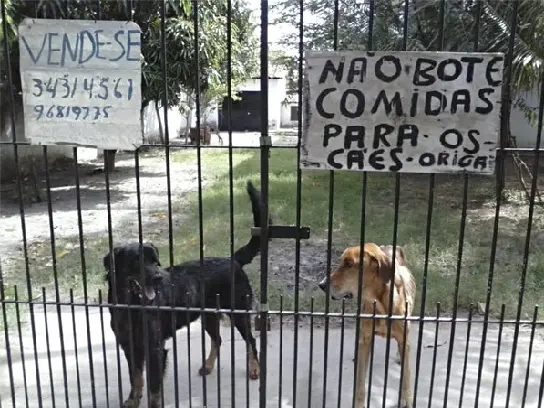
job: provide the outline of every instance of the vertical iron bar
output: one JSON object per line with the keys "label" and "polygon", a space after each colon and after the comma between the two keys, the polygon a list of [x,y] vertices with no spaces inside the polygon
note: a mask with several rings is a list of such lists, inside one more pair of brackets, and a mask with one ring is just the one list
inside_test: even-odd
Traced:
{"label": "vertical iron bar", "polygon": [[[192,389],[191,374],[192,376],[191,369],[191,342],[190,327],[190,323],[187,326],[187,351],[188,373],[188,386],[189,408],[192,408]],[[186,319],[189,323],[191,320],[189,308],[191,296],[188,291],[186,294],[186,301],[185,303],[187,308],[186,313]]]}
{"label": "vertical iron bar", "polygon": [[[110,179],[109,176],[110,169],[107,162],[107,157],[104,153],[104,173],[105,179],[106,201],[107,214],[108,232],[109,263],[111,270],[108,275],[108,282],[111,278],[111,286],[116,289],[111,291],[111,300],[114,305],[118,304],[116,276],[113,239],[112,224],[111,201]],[[123,406],[123,392],[121,368],[121,358],[119,348],[116,344],[115,348],[116,352],[117,372],[118,392],[119,406]],[[113,317],[115,315],[119,316],[122,312],[121,310],[110,310],[110,319],[115,333],[119,333],[119,319]],[[110,300],[108,294],[108,303]]]}
{"label": "vertical iron bar", "polygon": [[450,334],[449,347],[446,368],[446,378],[443,403],[445,408],[448,406],[448,396],[451,372],[451,367],[453,356],[453,351],[456,332],[457,314],[459,290],[461,274],[464,241],[466,220],[468,203],[468,173],[463,173],[463,192],[462,211],[459,236],[456,272],[456,277],[453,300],[452,320],[450,330]]}
{"label": "vertical iron bar", "polygon": [[[408,301],[405,301],[405,306],[404,321],[403,323],[404,327],[402,347],[402,351],[398,348],[397,351],[400,361],[401,369],[399,383],[398,406],[401,406],[402,386],[405,373],[405,358],[407,337],[408,319]],[[397,348],[398,344],[397,342]],[[410,358],[410,356],[407,357]]]}
{"label": "vertical iron bar", "polygon": [[47,354],[50,385],[51,394],[52,408],[56,407],[55,392],[53,373],[51,358],[51,353],[49,335],[49,329],[47,315],[47,303],[46,292],[45,287],[42,287],[42,297],[44,313],[45,333],[45,338]]}
{"label": "vertical iron bar", "polygon": [[[362,305],[362,287],[364,271],[364,263],[359,262],[358,269],[358,285],[356,329],[355,337],[354,352],[353,394],[352,399],[352,407],[355,408],[357,387],[358,381],[357,376],[358,356],[361,327],[362,323],[360,317]],[[366,200],[367,178],[367,171],[362,173],[361,198],[361,210],[360,233],[359,247],[360,253],[364,253],[365,234],[366,222]],[[373,34],[374,24],[375,4],[375,0],[369,0],[369,16],[368,27],[367,50],[373,50]],[[371,356],[370,373],[372,370],[373,356]],[[373,317],[373,328],[375,326],[374,315]],[[371,384],[372,380],[370,374],[369,383]],[[371,342],[374,343],[374,335]],[[368,394],[370,397],[370,385]],[[362,384],[363,388],[366,385]]]}
{"label": "vertical iron bar", "polygon": [[[60,302],[60,296],[57,265],[56,252],[56,241],[55,237],[51,189],[49,167],[47,152],[47,146],[43,146],[43,153],[45,170],[45,174],[47,198],[47,203],[50,239],[52,264],[55,289],[55,302]],[[68,407],[68,381],[66,359],[65,350],[64,333],[61,310],[61,306],[57,304],[57,314],[59,329],[59,338],[61,350],[61,358],[63,375],[64,389],[66,401]]]}
{"label": "vertical iron bar", "polygon": [[[216,369],[217,375],[217,408],[221,408],[221,348],[219,344],[217,344],[217,365]],[[220,298],[220,294],[218,292],[216,295],[216,309],[217,309],[215,321],[217,325],[217,333],[219,333],[220,338],[220,321],[221,315],[219,311],[221,308]]]}
{"label": "vertical iron bar", "polygon": [[[138,225],[139,259],[139,270],[140,282],[145,282],[144,263],[143,258],[143,226],[141,200],[141,195],[140,176],[139,172],[140,168],[139,157],[139,150],[134,150],[135,166],[136,189],[137,201]],[[150,356],[149,342],[150,338],[148,327],[148,310],[147,307],[142,310],[141,315],[143,326],[145,364],[149,368]],[[150,378],[149,370],[145,369],[146,377],[147,397],[148,405],[151,405]],[[129,339],[133,339],[133,325],[129,323]],[[127,308],[128,313],[130,316],[131,311]]]}
{"label": "vertical iron bar", "polygon": [[[3,277],[0,263],[0,278],[2,278],[0,282],[0,297],[2,305],[2,314],[4,325],[4,333],[6,356],[10,383],[10,387],[12,404],[12,408],[16,408],[15,384],[14,380],[13,367],[11,352],[11,348],[9,330],[7,316],[7,308],[5,294],[5,287],[3,281]],[[24,377],[26,382],[26,374]],[[26,390],[26,384],[25,387]]]}
{"label": "vertical iron bar", "polygon": [[[259,401],[259,408],[266,408],[267,360],[267,332],[268,306],[268,226],[269,218],[268,213],[269,197],[269,161],[270,147],[268,143],[261,143],[260,155],[261,167],[261,193],[263,205],[261,217],[261,246],[260,250],[261,254],[260,261],[261,266],[260,285],[260,301],[261,307],[259,307],[260,319],[262,323],[260,329],[260,354]],[[269,117],[268,108],[268,97],[269,93],[268,84],[268,0],[261,0],[261,17],[260,21],[261,35],[260,64],[261,116],[261,141],[267,141],[268,137],[268,121]]]}
{"label": "vertical iron bar", "polygon": [[[200,131],[201,127],[200,114],[201,116],[200,95],[201,90],[200,77],[201,68],[200,65],[200,48],[199,39],[200,35],[199,12],[198,0],[192,0],[194,35],[194,42],[195,64],[194,71],[196,74],[195,95],[196,105],[196,123],[197,145],[198,201],[199,225],[199,256],[201,267],[203,264],[204,253],[203,208],[202,185],[202,164]],[[205,336],[204,325],[201,325],[201,355],[202,365],[205,365]],[[200,296],[201,308],[205,308],[205,291],[203,278],[200,276]],[[203,405],[207,407],[207,380],[205,375],[202,376]],[[204,321],[204,313],[202,317]]]}
{"label": "vertical iron bar", "polygon": [[[386,407],[387,386],[388,382],[389,360],[390,353],[392,324],[393,305],[395,286],[396,252],[398,229],[398,219],[400,195],[400,173],[395,173],[395,186],[394,209],[393,241],[392,273],[390,284],[390,289],[388,311],[388,319],[386,320],[387,326],[386,348],[385,355],[385,371],[382,404],[382,408]],[[374,332],[372,337],[375,337]]]}
{"label": "vertical iron bar", "polygon": [[308,408],[312,408],[312,394],[313,380],[312,382],[313,374],[313,354],[314,332],[314,298],[312,295],[311,299],[310,310],[310,324],[309,353],[309,357],[308,359],[309,363],[308,386]]}
{"label": "vertical iron bar", "polygon": [[542,73],[540,81],[541,86],[540,91],[540,95],[536,145],[537,151],[534,159],[532,175],[533,174],[530,196],[529,210],[527,224],[527,228],[521,276],[521,280],[519,288],[518,303],[516,317],[516,324],[514,330],[514,334],[511,358],[508,381],[508,386],[506,400],[506,408],[508,408],[510,400],[511,390],[514,372],[514,366],[519,336],[519,329],[523,305],[527,272],[529,259],[531,234],[533,219],[536,194],[538,183],[538,175],[540,164],[540,150],[542,135],[542,130],[544,122],[544,73]]}
{"label": "vertical iron bar", "polygon": [[467,336],[466,341],[465,354],[463,366],[463,372],[462,376],[460,392],[459,401],[459,408],[462,408],[463,397],[464,395],[464,390],[466,379],[466,375],[468,364],[468,356],[470,345],[470,339],[472,322],[473,314],[473,304],[470,304],[468,317],[467,330]]}
{"label": "vertical iron bar", "polygon": [[279,371],[278,376],[279,374],[278,398],[278,408],[282,408],[282,393],[283,371],[283,295],[280,295],[280,304],[279,327]]}
{"label": "vertical iron bar", "polygon": [[[425,256],[423,276],[423,288],[422,292],[420,313],[419,320],[419,328],[415,375],[413,403],[415,407],[416,405],[418,390],[419,374],[421,358],[421,349],[423,337],[424,321],[426,306],[427,286],[428,270],[431,235],[432,218],[434,202],[435,174],[431,173],[429,177],[429,189],[428,208],[426,228]],[[444,46],[445,3],[445,0],[441,0],[440,5],[440,15],[438,39],[439,50],[443,50]],[[431,399],[429,399],[429,404],[431,403]]]}
{"label": "vertical iron bar", "polygon": [[494,373],[490,402],[490,408],[492,408],[494,405],[495,394],[498,376],[500,356],[502,337],[503,328],[504,324],[505,310],[505,305],[504,302],[501,307],[499,326],[497,345],[497,349],[495,366]]}
{"label": "vertical iron bar", "polygon": [[531,326],[531,331],[529,347],[527,361],[527,366],[524,384],[523,393],[521,400],[522,403],[521,408],[525,407],[528,386],[531,369],[530,371],[531,366],[531,362],[533,349],[533,345],[535,334],[536,326],[536,322],[538,318],[538,306],[534,306],[534,311],[533,318]]}
{"label": "vertical iron bar", "polygon": [[[376,335],[375,337],[376,319],[376,300],[373,301],[372,324],[371,349],[369,365],[369,369],[368,367],[369,373],[368,389],[367,398],[367,405],[370,406],[371,397],[372,391],[372,381],[373,377],[372,373],[373,371],[374,355],[375,343]],[[361,386],[365,386],[363,383]]]}
{"label": "vertical iron bar", "polygon": [[178,312],[174,310],[174,303],[172,303],[171,322],[171,328],[173,336],[172,342],[173,348],[173,355],[174,377],[174,397],[175,407],[179,407],[179,387],[178,383],[179,381],[177,361],[178,362],[177,336],[177,318]]}
{"label": "vertical iron bar", "polygon": [[540,379],[539,395],[538,402],[538,408],[541,408],[543,400],[544,394],[544,362],[543,362],[541,374]]}
{"label": "vertical iron bar", "polygon": [[341,328],[340,349],[339,360],[338,366],[339,368],[338,387],[337,408],[341,408],[342,383],[343,365],[344,350],[345,328],[345,299],[342,299],[341,318]]}
{"label": "vertical iron bar", "polygon": [[436,370],[436,365],[438,345],[439,322],[440,314],[440,304],[438,301],[436,308],[436,319],[435,334],[433,352],[433,360],[431,372],[431,377],[429,391],[428,408],[432,408],[432,399],[434,387],[435,374]]}
{"label": "vertical iron bar", "polygon": [[101,331],[102,353],[103,360],[104,366],[104,382],[105,386],[106,406],[108,408],[110,408],[109,393],[109,381],[108,368],[105,335],[104,325],[103,300],[102,290],[100,288],[98,291],[99,312],[100,318]]}
{"label": "vertical iron bar", "polygon": [[90,382],[91,394],[94,408],[97,408],[96,397],[94,369],[91,334],[90,333],[90,322],[88,302],[88,292],[87,271],[85,253],[81,200],[80,183],[78,161],[77,147],[73,147],[73,151],[76,188],[76,201],[78,220],[79,241],[80,251],[80,256],[82,271],[83,288],[85,308],[86,326],[87,342],[89,365]]}
{"label": "vertical iron bar", "polygon": [[[245,379],[246,391],[246,408],[250,408],[250,391],[249,380],[249,376],[246,375]],[[249,355],[250,354],[246,353],[246,359],[245,357],[246,367],[246,373],[250,372],[249,371]],[[246,299],[246,313],[249,313],[249,309],[251,305],[249,301],[249,295]]]}
{"label": "vertical iron bar", "polygon": [[[494,226],[493,231],[487,287],[486,305],[482,331],[483,331],[480,350],[476,389],[475,404],[475,408],[478,408],[480,389],[487,336],[490,304],[493,285],[493,280],[495,267],[496,251],[498,236],[500,211],[501,207],[502,186],[504,181],[504,145],[503,140],[508,137],[509,130],[504,124],[504,119],[501,119],[501,129],[499,159],[499,167],[497,172],[496,205]],[[512,1],[512,14],[509,43],[507,55],[505,61],[505,73],[503,79],[503,91],[501,105],[501,117],[503,118],[510,114],[510,87],[512,76],[512,66],[514,47],[518,21],[517,18],[519,1]],[[505,406],[508,407],[508,400]]]}
{"label": "vertical iron bar", "polygon": [[[166,16],[165,5],[166,2],[162,1],[160,6],[161,22],[160,26],[161,32],[161,68],[164,87],[164,94],[162,102],[163,106],[165,147],[167,186],[168,226],[169,248],[169,264],[171,268],[174,264],[173,233],[172,204],[171,174],[170,159],[170,145],[168,119],[168,81],[166,65],[166,24],[165,20]],[[176,404],[178,400],[179,389],[178,382],[174,380],[174,388]],[[176,329],[172,331],[174,344],[176,340]],[[161,396],[164,400],[164,385],[161,388]],[[177,377],[177,365],[174,363],[175,377]],[[163,361],[164,366],[167,361]],[[174,283],[171,288],[174,289]]]}
{"label": "vertical iron bar", "polygon": [[[38,359],[37,350],[37,344],[34,309],[34,304],[30,301],[33,299],[27,243],[25,215],[21,176],[20,172],[19,155],[17,143],[16,126],[15,99],[14,94],[12,73],[10,67],[12,66],[10,60],[8,36],[4,34],[3,38],[4,46],[4,56],[7,68],[6,71],[8,80],[10,100],[11,107],[10,112],[10,118],[12,125],[12,140],[14,144],[14,159],[16,170],[16,181],[18,193],[19,206],[19,210],[21,221],[23,252],[25,259],[25,267],[27,298],[29,301],[29,311],[31,323],[32,336],[36,366],[37,391],[39,408],[42,408],[41,386]],[[0,4],[2,20],[3,33],[8,33],[6,9],[6,5],[3,0]]]}
{"label": "vertical iron bar", "polygon": [[[235,298],[235,266],[233,257],[234,253],[234,196],[233,165],[232,124],[232,15],[233,11],[232,6],[232,0],[227,0],[227,108],[228,146],[229,180],[229,227],[230,258],[231,290],[230,294],[231,298],[230,333],[230,357],[231,375],[230,382],[231,408],[235,408],[235,344],[234,340],[235,332],[234,322]],[[222,124],[218,123],[218,132]],[[223,112],[222,117],[224,121],[225,116]]]}
{"label": "vertical iron bar", "polygon": [[169,263],[170,267],[174,265],[173,245],[174,247],[173,238],[172,202],[170,155],[170,145],[168,119],[168,81],[166,65],[166,24],[165,20],[166,16],[165,7],[165,2],[161,2],[160,10],[161,18],[161,46],[162,50],[161,55],[161,65],[162,77],[164,85],[164,96],[162,101],[164,116],[164,129],[165,145],[166,165],[167,187],[168,211],[168,226],[169,248]]}
{"label": "vertical iron bar", "polygon": [[[334,207],[334,200],[335,178],[334,171],[330,170],[329,173],[329,187],[328,210],[327,244],[327,257],[326,264],[327,282],[330,282],[332,242],[333,229]],[[324,322],[325,331],[324,346],[324,358],[322,396],[322,408],[325,408],[326,403],[327,381],[328,350],[329,342],[329,320],[330,298],[330,285],[326,285],[325,311]],[[339,1],[340,0],[334,0],[333,34],[333,49],[336,51],[338,47]]]}
{"label": "vertical iron bar", "polygon": [[81,385],[79,363],[78,350],[77,333],[75,313],[74,300],[73,290],[71,287],[69,296],[70,302],[70,308],[72,316],[72,325],[74,345],[74,354],[76,366],[76,379],[78,395],[79,408],[83,408],[82,407]]}
{"label": "vertical iron bar", "polygon": [[14,287],[14,295],[16,316],[19,345],[20,352],[22,365],[23,377],[23,381],[25,393],[25,403],[26,408],[29,408],[29,402],[27,382],[26,360],[25,357],[23,340],[22,323],[20,313],[20,306],[19,301],[18,288],[16,284]]}
{"label": "vertical iron bar", "polygon": [[294,308],[293,367],[293,380],[292,393],[293,407],[296,407],[297,399],[298,352],[299,330],[299,306],[300,298],[299,294],[300,288],[300,255],[301,245],[299,232],[301,223],[301,205],[302,183],[302,173],[299,165],[301,156],[301,147],[303,123],[303,94],[304,62],[303,58],[304,50],[304,5],[303,0],[299,0],[299,28],[298,35],[299,39],[298,48],[298,87],[297,91],[298,103],[298,108],[297,117],[298,121],[297,128],[297,153],[296,172],[297,176],[296,187],[296,210],[295,221],[297,233],[295,241],[295,272],[294,295]]}

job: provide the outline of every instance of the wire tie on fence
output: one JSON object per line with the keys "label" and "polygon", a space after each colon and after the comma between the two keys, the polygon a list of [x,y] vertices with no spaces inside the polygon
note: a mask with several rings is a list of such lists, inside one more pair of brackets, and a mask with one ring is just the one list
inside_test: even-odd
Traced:
{"label": "wire tie on fence", "polygon": [[263,146],[272,146],[272,141],[271,136],[261,136],[260,139],[260,145]]}

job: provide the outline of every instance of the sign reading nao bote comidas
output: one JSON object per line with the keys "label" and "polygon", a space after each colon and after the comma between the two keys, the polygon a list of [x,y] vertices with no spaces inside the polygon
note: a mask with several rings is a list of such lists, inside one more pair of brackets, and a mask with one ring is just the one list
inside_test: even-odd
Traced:
{"label": "sign reading nao bote comidas", "polygon": [[26,19],[19,26],[20,66],[24,107],[25,135],[31,144],[89,146],[105,149],[133,150],[143,143],[140,120],[141,100],[141,53],[140,28],[136,23],[117,21]]}
{"label": "sign reading nao bote comidas", "polygon": [[306,59],[304,101],[304,126],[300,167],[304,169],[409,172],[423,173],[466,172],[493,175],[500,125],[501,91],[504,55],[499,53],[403,52],[342,52],[307,52]]}

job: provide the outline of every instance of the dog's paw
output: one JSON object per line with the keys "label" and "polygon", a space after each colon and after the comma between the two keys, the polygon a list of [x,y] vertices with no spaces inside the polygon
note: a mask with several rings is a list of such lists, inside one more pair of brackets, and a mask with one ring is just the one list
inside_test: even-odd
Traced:
{"label": "dog's paw", "polygon": [[253,380],[255,380],[259,378],[260,374],[260,370],[258,366],[256,367],[250,368],[249,372],[248,373],[248,377]]}
{"label": "dog's paw", "polygon": [[138,408],[140,404],[140,399],[130,398],[123,403],[122,408]]}
{"label": "dog's paw", "polygon": [[199,369],[199,374],[200,376],[204,376],[208,375],[213,371],[213,367],[203,366]]}

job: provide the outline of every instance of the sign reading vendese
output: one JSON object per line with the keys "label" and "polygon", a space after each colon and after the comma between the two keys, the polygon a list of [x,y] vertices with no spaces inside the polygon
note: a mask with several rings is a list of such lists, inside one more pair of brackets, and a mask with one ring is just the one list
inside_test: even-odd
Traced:
{"label": "sign reading vendese", "polygon": [[20,65],[24,105],[25,135],[31,144],[88,146],[106,149],[134,150],[143,143],[140,118],[141,104],[141,93],[140,28],[136,23],[117,21],[26,19],[19,26]]}

